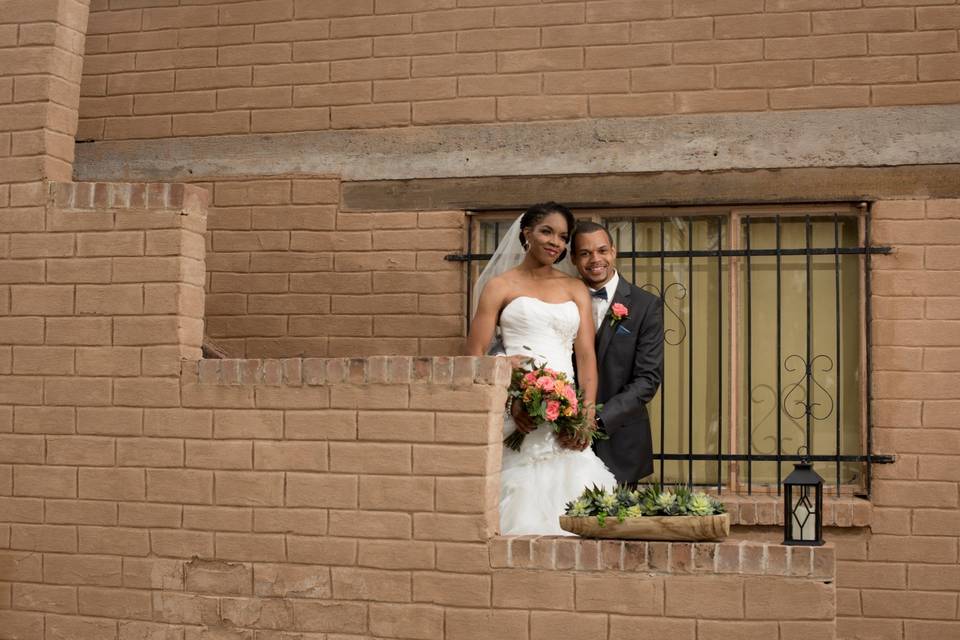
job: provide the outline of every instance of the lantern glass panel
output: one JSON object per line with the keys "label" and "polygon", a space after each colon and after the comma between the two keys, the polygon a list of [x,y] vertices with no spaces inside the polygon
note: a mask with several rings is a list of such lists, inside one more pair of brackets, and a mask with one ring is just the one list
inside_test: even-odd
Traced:
{"label": "lantern glass panel", "polygon": [[811,491],[814,487],[806,486],[797,487],[799,495],[793,505],[791,524],[791,539],[799,541],[812,542],[817,540],[816,523],[816,511],[815,502],[812,498]]}

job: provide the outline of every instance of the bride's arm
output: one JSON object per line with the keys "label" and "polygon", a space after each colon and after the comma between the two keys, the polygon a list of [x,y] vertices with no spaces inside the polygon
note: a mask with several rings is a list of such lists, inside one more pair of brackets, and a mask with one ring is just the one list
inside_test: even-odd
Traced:
{"label": "bride's arm", "polygon": [[485,286],[478,302],[477,309],[472,321],[466,344],[466,355],[475,356],[485,355],[488,347],[493,338],[499,313],[505,294],[502,284],[498,279],[493,279]]}
{"label": "bride's arm", "polygon": [[592,423],[594,417],[598,383],[597,363],[595,349],[595,329],[591,299],[588,289],[581,282],[577,281],[574,296],[580,315],[580,324],[574,345],[577,370],[577,380],[578,386],[583,392],[584,400],[588,409],[588,417]]}

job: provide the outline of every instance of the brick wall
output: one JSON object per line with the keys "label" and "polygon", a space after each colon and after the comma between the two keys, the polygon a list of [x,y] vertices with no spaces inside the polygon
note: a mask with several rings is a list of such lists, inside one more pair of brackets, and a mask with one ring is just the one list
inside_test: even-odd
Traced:
{"label": "brick wall", "polygon": [[355,356],[376,355],[444,355],[460,353],[462,349],[465,280],[460,263],[444,261],[444,255],[464,250],[466,240],[464,212],[339,213],[339,182],[334,179],[300,177],[226,181],[201,184],[213,194],[207,233],[207,333],[233,357]]}
{"label": "brick wall", "polygon": [[896,465],[875,467],[873,532],[849,563],[839,563],[839,585],[850,589],[839,592],[843,615],[863,616],[864,620],[841,623],[840,628],[850,630],[849,637],[866,637],[867,630],[881,638],[943,638],[960,635],[958,543],[960,539],[960,393],[960,299],[957,285],[960,270],[960,200],[919,200],[880,203],[874,207],[874,242],[896,246],[894,255],[873,258],[873,405],[875,450],[899,456]]}
{"label": "brick wall", "polygon": [[84,139],[146,138],[554,119],[942,103],[960,100],[957,33],[960,11],[953,0],[938,0],[933,7],[913,0],[673,0],[560,2],[504,1],[267,0],[174,6],[165,1],[124,2],[93,0],[85,65],[80,137]]}

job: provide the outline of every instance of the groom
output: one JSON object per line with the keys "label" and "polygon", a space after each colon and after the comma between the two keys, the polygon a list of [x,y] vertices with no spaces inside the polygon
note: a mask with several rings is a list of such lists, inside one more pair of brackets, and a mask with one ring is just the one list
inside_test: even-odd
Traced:
{"label": "groom", "polygon": [[[616,270],[616,249],[607,228],[589,221],[579,221],[571,237],[571,257],[583,281],[591,289],[595,324],[597,329],[596,348],[599,379],[597,402],[603,405],[597,417],[597,425],[609,438],[594,441],[594,450],[620,483],[636,484],[639,480],[653,472],[653,457],[650,422],[646,406],[656,394],[662,379],[663,359],[663,331],[660,298],[637,287],[620,276]],[[567,448],[582,448],[576,442],[561,442]]]}

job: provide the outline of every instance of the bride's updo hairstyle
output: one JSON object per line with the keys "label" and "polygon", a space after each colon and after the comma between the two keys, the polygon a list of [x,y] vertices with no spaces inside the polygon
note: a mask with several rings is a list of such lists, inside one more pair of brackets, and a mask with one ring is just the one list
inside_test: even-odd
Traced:
{"label": "bride's updo hairstyle", "polygon": [[[534,226],[547,216],[556,213],[562,215],[566,221],[568,226],[568,245],[575,226],[575,219],[570,209],[561,204],[551,201],[547,202],[535,204],[528,208],[520,219],[520,242],[525,250],[527,247],[527,242],[525,237],[523,231]],[[565,247],[553,264],[559,263],[567,256],[567,250]]]}

